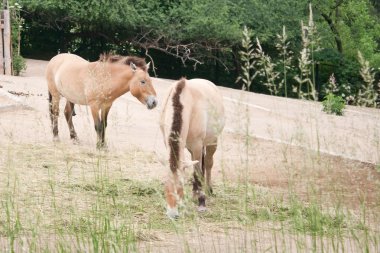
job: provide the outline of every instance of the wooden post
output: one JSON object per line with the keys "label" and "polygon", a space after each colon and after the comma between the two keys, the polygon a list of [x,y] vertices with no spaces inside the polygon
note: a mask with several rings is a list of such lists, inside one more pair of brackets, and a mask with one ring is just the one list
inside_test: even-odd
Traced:
{"label": "wooden post", "polygon": [[0,11],[0,75],[4,75],[4,57],[3,46],[4,48],[3,41],[3,27],[4,29],[3,20],[3,13],[4,12]]}
{"label": "wooden post", "polygon": [[9,9],[6,7],[4,7],[8,9],[4,9],[3,14],[4,12],[4,30],[3,34],[4,38],[4,60],[5,74],[7,75],[11,75],[12,73],[12,66],[11,59],[12,61],[11,48],[11,35],[10,16]]}

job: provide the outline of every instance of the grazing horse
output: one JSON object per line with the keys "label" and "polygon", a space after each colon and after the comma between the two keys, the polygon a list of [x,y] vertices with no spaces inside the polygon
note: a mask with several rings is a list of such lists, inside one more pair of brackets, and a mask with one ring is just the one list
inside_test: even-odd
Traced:
{"label": "grazing horse", "polygon": [[[211,169],[213,165],[213,156],[217,148],[217,139],[223,129],[225,120],[224,113],[223,99],[218,89],[212,82],[202,79],[195,79],[187,80],[183,78],[171,86],[170,91],[166,98],[161,112],[160,121],[160,126],[167,149],[169,149],[169,158],[170,170],[168,179],[165,185],[165,194],[167,205],[167,215],[171,218],[175,218],[179,216],[178,209],[178,204],[181,204],[184,194],[184,169],[194,165],[193,193],[193,197],[198,200],[198,211],[206,211],[205,195],[202,188],[206,172],[206,184],[211,193]],[[185,148],[190,152],[192,161],[185,162],[184,152]]]}
{"label": "grazing horse", "polygon": [[129,91],[135,97],[149,109],[154,108],[157,104],[156,93],[152,85],[151,79],[148,73],[149,63],[147,65],[144,59],[136,57],[112,55],[102,55],[98,61],[94,62],[90,62],[76,55],[64,53],[53,57],[47,65],[46,74],[49,96],[49,108],[53,134],[55,140],[58,140],[58,127],[59,103],[61,96],[65,97],[67,101],[64,114],[69,127],[71,139],[77,140],[77,135],[71,117],[75,115],[74,108],[74,104],[89,105],[90,107],[97,135],[97,148],[103,147],[105,143],[105,130],[107,126],[107,116],[114,100]]}

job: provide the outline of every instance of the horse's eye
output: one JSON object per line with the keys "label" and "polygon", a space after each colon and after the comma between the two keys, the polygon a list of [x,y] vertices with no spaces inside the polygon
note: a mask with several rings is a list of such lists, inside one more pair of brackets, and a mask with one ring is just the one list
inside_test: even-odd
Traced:
{"label": "horse's eye", "polygon": [[144,80],[142,80],[140,81],[141,85],[145,85],[146,81]]}

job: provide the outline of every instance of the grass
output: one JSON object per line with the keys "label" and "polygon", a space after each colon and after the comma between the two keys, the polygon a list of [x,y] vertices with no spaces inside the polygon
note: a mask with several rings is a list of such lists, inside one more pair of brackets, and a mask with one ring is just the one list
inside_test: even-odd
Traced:
{"label": "grass", "polygon": [[[128,168],[149,166],[152,170],[156,169],[163,170],[162,166],[154,161],[151,153],[135,150],[121,154],[103,153],[81,147],[71,149],[64,145],[50,146],[9,143],[1,148],[1,166],[0,199],[1,203],[0,222],[0,250],[8,252],[21,252],[25,248],[29,252],[71,252],[75,251],[102,252],[157,252],[161,243],[164,249],[182,250],[186,252],[221,251],[228,249],[233,252],[251,251],[284,252],[291,250],[298,252],[312,251],[319,252],[350,252],[351,248],[369,252],[380,247],[378,225],[371,215],[371,210],[363,203],[359,213],[336,203],[324,205],[311,190],[311,197],[306,201],[290,188],[288,192],[281,194],[274,192],[270,188],[252,184],[246,181],[241,183],[227,180],[216,184],[214,188],[215,196],[209,197],[209,211],[205,213],[198,213],[190,194],[186,194],[185,206],[182,210],[183,215],[179,220],[171,221],[165,215],[165,206],[162,181],[146,179],[133,174]],[[186,192],[191,193],[191,186],[187,184]]]}

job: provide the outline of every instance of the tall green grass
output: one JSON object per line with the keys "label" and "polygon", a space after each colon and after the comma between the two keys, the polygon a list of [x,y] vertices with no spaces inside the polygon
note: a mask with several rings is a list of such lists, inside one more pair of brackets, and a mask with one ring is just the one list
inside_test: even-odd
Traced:
{"label": "tall green grass", "polygon": [[[160,249],[157,245],[166,245],[162,248],[188,252],[223,252],[223,248],[231,252],[359,252],[373,252],[380,247],[378,217],[373,216],[373,210],[363,202],[358,210],[348,208],[340,202],[323,203],[313,187],[308,188],[306,200],[290,183],[287,191],[279,193],[270,188],[253,184],[249,181],[252,162],[252,148],[247,149],[241,160],[234,164],[243,173],[239,179],[215,182],[214,191],[215,195],[208,198],[209,211],[205,213],[198,213],[190,193],[186,195],[183,217],[176,221],[172,221],[165,216],[165,204],[162,181],[155,179],[145,179],[138,176],[128,176],[128,165],[149,166],[153,169],[165,170],[162,166],[152,160],[145,161],[142,157],[151,157],[151,154],[140,151],[135,154],[120,154],[104,153],[79,147],[75,151],[63,146],[51,146],[14,144],[9,143],[7,148],[1,148],[2,165],[0,169],[3,178],[0,189],[1,210],[0,215],[0,250],[10,252],[116,252],[156,252]],[[249,142],[241,144],[251,148],[256,140],[248,135]],[[187,183],[186,191],[191,193],[191,186]]]}
{"label": "tall green grass", "polygon": [[[324,85],[324,90],[317,92],[316,83],[316,68],[317,62],[314,55],[320,50],[320,37],[314,20],[312,4],[309,4],[309,18],[306,25],[301,19],[301,30],[302,47],[297,54],[297,58],[294,60],[293,53],[290,49],[290,43],[287,39],[286,29],[284,26],[281,35],[277,34],[277,39],[276,48],[280,59],[274,62],[269,55],[265,53],[260,43],[259,38],[256,38],[256,45],[254,45],[251,39],[253,32],[246,27],[243,28],[241,48],[239,52],[241,64],[241,73],[235,82],[241,82],[243,90],[249,90],[247,87],[263,85],[270,95],[278,95],[288,97],[297,97],[301,99],[313,100],[317,101],[321,97],[329,93],[333,93],[338,96],[344,98],[346,103],[354,105],[378,108],[378,92],[380,83],[376,83],[375,77],[377,73],[362,56],[361,52],[358,52],[358,62],[361,66],[360,73],[363,83],[360,89],[355,94],[350,84],[336,84],[335,91],[329,91],[329,83]],[[291,93],[287,92],[291,86]],[[334,72],[329,74],[334,77]],[[259,75],[261,79],[256,78]]]}

